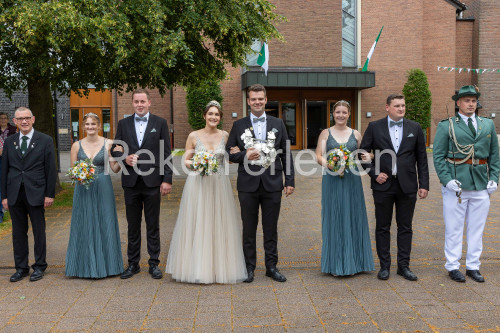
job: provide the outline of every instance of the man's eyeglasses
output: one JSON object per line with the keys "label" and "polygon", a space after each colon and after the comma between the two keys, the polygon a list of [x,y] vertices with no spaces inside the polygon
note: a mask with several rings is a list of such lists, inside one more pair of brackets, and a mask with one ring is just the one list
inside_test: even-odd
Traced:
{"label": "man's eyeglasses", "polygon": [[25,121],[29,121],[33,118],[31,117],[19,117],[15,118],[17,121],[21,122]]}

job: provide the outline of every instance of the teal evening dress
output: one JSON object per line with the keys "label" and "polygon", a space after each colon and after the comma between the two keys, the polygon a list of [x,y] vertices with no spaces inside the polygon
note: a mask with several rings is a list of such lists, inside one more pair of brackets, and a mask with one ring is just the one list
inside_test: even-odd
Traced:
{"label": "teal evening dress", "polygon": [[[347,170],[342,178],[327,172],[323,175],[322,184],[322,236],[323,242],[322,246],[321,267],[322,272],[338,276],[352,275],[361,272],[374,270],[374,265],[364,195],[360,176]],[[357,150],[357,142],[353,131],[344,146],[351,152]],[[332,137],[330,130],[326,144],[327,152],[341,145]]]}
{"label": "teal evening dress", "polygon": [[[88,189],[78,183],[75,187],[73,202],[70,235],[66,258],[66,276],[85,278],[103,278],[108,276],[117,275],[123,272],[123,263],[119,230],[113,187],[109,174],[104,174],[105,156],[105,144],[94,158],[93,162],[96,167],[96,178],[90,185]],[[77,159],[82,160],[88,158],[80,144]]]}

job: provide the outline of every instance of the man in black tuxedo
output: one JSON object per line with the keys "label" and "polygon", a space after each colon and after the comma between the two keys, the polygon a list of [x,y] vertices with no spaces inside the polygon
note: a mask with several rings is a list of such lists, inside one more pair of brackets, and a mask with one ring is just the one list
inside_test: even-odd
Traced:
{"label": "man in black tuxedo", "polygon": [[129,266],[121,275],[121,279],[127,279],[140,272],[141,226],[143,208],[145,218],[147,234],[147,247],[149,255],[149,272],[153,278],[158,279],[162,278],[162,273],[158,266],[159,262],[160,246],[159,220],[161,197],[171,192],[172,176],[172,170],[166,160],[170,158],[171,151],[168,126],[166,120],[150,113],[151,100],[148,91],[139,88],[133,92],[133,106],[136,114],[119,121],[114,143],[111,148],[113,157],[125,159],[125,164],[122,168],[122,186],[124,190],[124,194],[128,227],[128,247],[127,251]]}
{"label": "man in black tuxedo", "polygon": [[29,274],[28,258],[29,254],[28,233],[28,214],[31,222],[34,238],[34,248],[35,262],[32,266],[33,270],[30,281],[42,280],[44,272],[47,267],[46,258],[46,248],[45,219],[44,212],[46,208],[52,205],[55,197],[56,171],[54,147],[52,138],[33,129],[35,118],[29,108],[21,107],[15,111],[14,123],[19,127],[19,134],[10,136],[5,140],[2,157],[2,204],[5,209],[9,209],[12,219],[12,231],[14,256],[16,271],[10,278],[11,283],[19,281]]}
{"label": "man in black tuxedo", "polygon": [[369,173],[374,200],[376,221],[376,246],[381,268],[378,274],[378,279],[385,280],[389,279],[391,261],[390,250],[390,229],[393,213],[393,207],[396,206],[397,238],[398,252],[397,256],[398,268],[397,273],[409,281],[414,281],[418,278],[409,268],[412,237],[412,221],[417,195],[422,199],[426,198],[429,190],[429,175],[424,134],[418,123],[404,118],[405,114],[405,101],[402,95],[393,94],[388,96],[386,107],[389,116],[368,124],[359,149],[375,152],[375,157],[371,162]]}
{"label": "man in black tuxedo", "polygon": [[[278,237],[277,226],[283,189],[286,197],[294,192],[294,174],[293,163],[290,148],[287,149],[288,139],[286,128],[282,120],[265,114],[265,107],[267,100],[265,87],[256,83],[247,89],[247,102],[251,110],[251,115],[236,121],[233,125],[226,146],[230,161],[239,164],[238,170],[237,187],[243,225],[243,248],[248,274],[247,283],[253,282],[256,263],[256,232],[258,223],[259,205],[262,210],[262,225],[264,236],[266,275],[279,282],[286,282],[286,277],[277,270],[278,254],[277,245]],[[277,153],[275,161],[268,167],[255,164],[262,157],[258,149],[249,147],[247,150],[242,136],[247,129],[252,138],[259,139],[258,143],[263,143],[267,140],[274,138],[274,147]],[[238,147],[239,151],[235,152],[233,147]],[[285,180],[283,185],[283,175]]]}

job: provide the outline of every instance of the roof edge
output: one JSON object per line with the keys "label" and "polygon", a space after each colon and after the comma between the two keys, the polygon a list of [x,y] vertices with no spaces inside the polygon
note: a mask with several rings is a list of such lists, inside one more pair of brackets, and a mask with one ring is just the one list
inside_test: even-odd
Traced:
{"label": "roof edge", "polygon": [[454,0],[445,0],[445,1],[454,6],[458,10],[463,11],[467,9],[468,8],[465,3],[460,2],[462,1]]}

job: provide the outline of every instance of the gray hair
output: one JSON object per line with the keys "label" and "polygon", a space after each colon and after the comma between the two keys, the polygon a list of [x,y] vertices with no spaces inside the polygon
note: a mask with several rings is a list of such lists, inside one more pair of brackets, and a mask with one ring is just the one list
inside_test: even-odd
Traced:
{"label": "gray hair", "polygon": [[25,107],[20,107],[16,109],[15,112],[14,116],[17,117],[17,113],[20,112],[25,111],[29,111],[31,115],[31,117],[33,117],[33,113],[32,112],[29,108]]}

